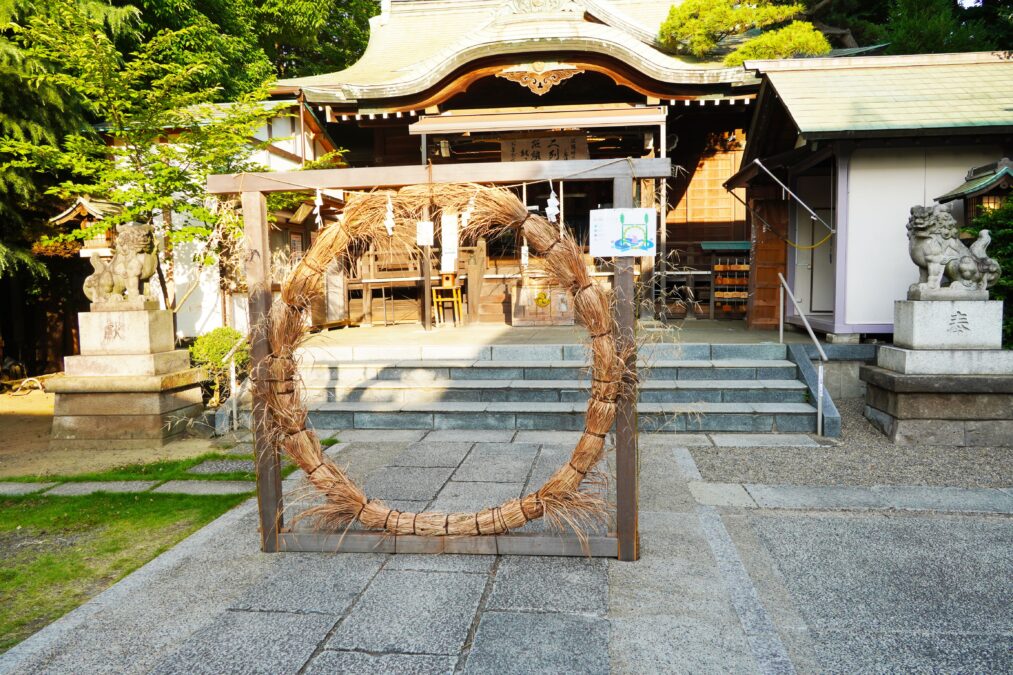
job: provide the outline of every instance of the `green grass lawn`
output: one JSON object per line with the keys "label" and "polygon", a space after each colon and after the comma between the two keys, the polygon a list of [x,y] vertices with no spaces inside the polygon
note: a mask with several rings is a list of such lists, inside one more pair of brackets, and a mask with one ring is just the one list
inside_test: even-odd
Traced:
{"label": "green grass lawn", "polygon": [[[245,495],[194,496],[166,494],[121,494],[99,493],[87,496],[67,497],[26,496],[0,498],[0,652],[4,651],[100,592],[218,516],[249,497]],[[175,475],[166,467],[144,477]],[[131,473],[124,468],[123,477],[138,478],[140,466]],[[105,480],[112,472],[95,474]]]}
{"label": "green grass lawn", "polygon": [[[81,482],[131,480],[152,481],[185,480],[255,480],[254,472],[233,472],[210,474],[202,474],[188,473],[188,470],[208,460],[253,460],[253,455],[240,455],[212,452],[181,460],[172,460],[143,464],[134,464],[99,472],[85,473],[63,476],[34,475],[6,478],[2,481],[31,482]],[[282,465],[282,476],[286,477],[298,468],[293,465]]]}

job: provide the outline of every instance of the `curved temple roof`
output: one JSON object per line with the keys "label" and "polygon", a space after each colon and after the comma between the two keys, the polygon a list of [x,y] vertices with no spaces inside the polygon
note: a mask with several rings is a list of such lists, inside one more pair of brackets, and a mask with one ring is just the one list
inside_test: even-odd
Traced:
{"label": "curved temple roof", "polygon": [[278,81],[274,86],[277,93],[302,90],[309,101],[336,103],[410,96],[433,87],[456,70],[479,59],[559,52],[574,52],[613,58],[654,80],[671,84],[730,84],[753,81],[752,75],[739,68],[729,68],[714,62],[696,62],[675,57],[660,51],[655,38],[672,2],[640,0],[393,0],[380,16],[372,18],[368,47],[359,61],[347,69],[333,73]]}

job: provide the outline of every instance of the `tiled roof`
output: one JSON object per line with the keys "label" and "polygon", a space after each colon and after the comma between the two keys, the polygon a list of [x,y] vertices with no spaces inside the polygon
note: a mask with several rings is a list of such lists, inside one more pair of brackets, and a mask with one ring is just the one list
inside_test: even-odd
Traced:
{"label": "tiled roof", "polygon": [[801,134],[811,139],[855,135],[881,135],[897,132],[937,133],[943,131],[1013,128],[1013,61],[992,53],[879,56],[832,59],[802,59],[746,62],[746,69],[763,73],[783,102]]}
{"label": "tiled roof", "polygon": [[579,52],[612,57],[661,82],[675,83],[716,84],[749,81],[753,78],[741,69],[724,67],[721,63],[692,61],[662,53],[655,44],[658,31],[672,2],[637,0],[393,0],[389,11],[371,19],[369,44],[359,62],[340,72],[277,81],[275,87],[287,90],[301,89],[310,101],[335,103],[412,95],[433,86],[456,69],[481,58],[560,52]]}
{"label": "tiled roof", "polygon": [[973,197],[990,191],[998,187],[1010,186],[1013,182],[1013,162],[1007,157],[999,161],[985,166],[972,169],[968,174],[963,184],[936,199],[940,203],[944,203],[958,199]]}

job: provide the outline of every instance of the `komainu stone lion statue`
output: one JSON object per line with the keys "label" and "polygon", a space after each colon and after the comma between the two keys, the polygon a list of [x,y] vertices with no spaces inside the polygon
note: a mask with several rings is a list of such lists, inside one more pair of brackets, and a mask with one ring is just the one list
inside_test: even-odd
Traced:
{"label": "komainu stone lion statue", "polygon": [[959,238],[959,231],[956,221],[945,206],[913,206],[907,226],[911,259],[919,268],[920,280],[909,288],[908,300],[988,300],[988,287],[993,285],[1002,272],[996,260],[988,257],[986,250],[990,242],[989,230],[981,230],[977,240],[968,248]]}
{"label": "komainu stone lion statue", "polygon": [[108,263],[104,262],[97,253],[93,253],[90,260],[95,272],[84,281],[84,293],[94,303],[100,303],[152,299],[149,281],[156,269],[157,261],[153,232],[151,225],[120,225],[117,229],[114,255]]}

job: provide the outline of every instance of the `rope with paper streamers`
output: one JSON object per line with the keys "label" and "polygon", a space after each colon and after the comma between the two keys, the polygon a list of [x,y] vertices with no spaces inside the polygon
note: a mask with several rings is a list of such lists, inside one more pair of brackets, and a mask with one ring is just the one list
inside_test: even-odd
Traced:
{"label": "rope with paper streamers", "polygon": [[[605,451],[605,439],[615,420],[617,398],[635,391],[635,382],[615,337],[611,290],[593,283],[574,237],[538,215],[531,214],[510,190],[469,184],[429,184],[350,195],[342,223],[325,228],[283,285],[280,302],[275,304],[265,326],[272,353],[252,375],[254,387],[267,405],[266,424],[258,432],[266,434],[271,443],[285,451],[327,501],[307,510],[299,517],[311,517],[321,528],[348,527],[357,522],[365,528],[395,535],[447,536],[503,534],[543,516],[555,527],[569,526],[583,539],[587,528],[606,518],[606,475],[597,469]],[[307,426],[307,414],[297,373],[296,350],[306,332],[305,315],[313,299],[322,293],[321,272],[336,258],[350,261],[367,249],[415,254],[415,225],[428,205],[442,212],[469,213],[460,231],[461,240],[472,241],[510,229],[519,229],[543,263],[551,281],[573,293],[575,317],[589,331],[593,376],[583,432],[568,460],[537,491],[472,513],[401,512],[367,496],[345,471],[326,456],[314,431]],[[393,212],[393,226],[386,227]]]}

